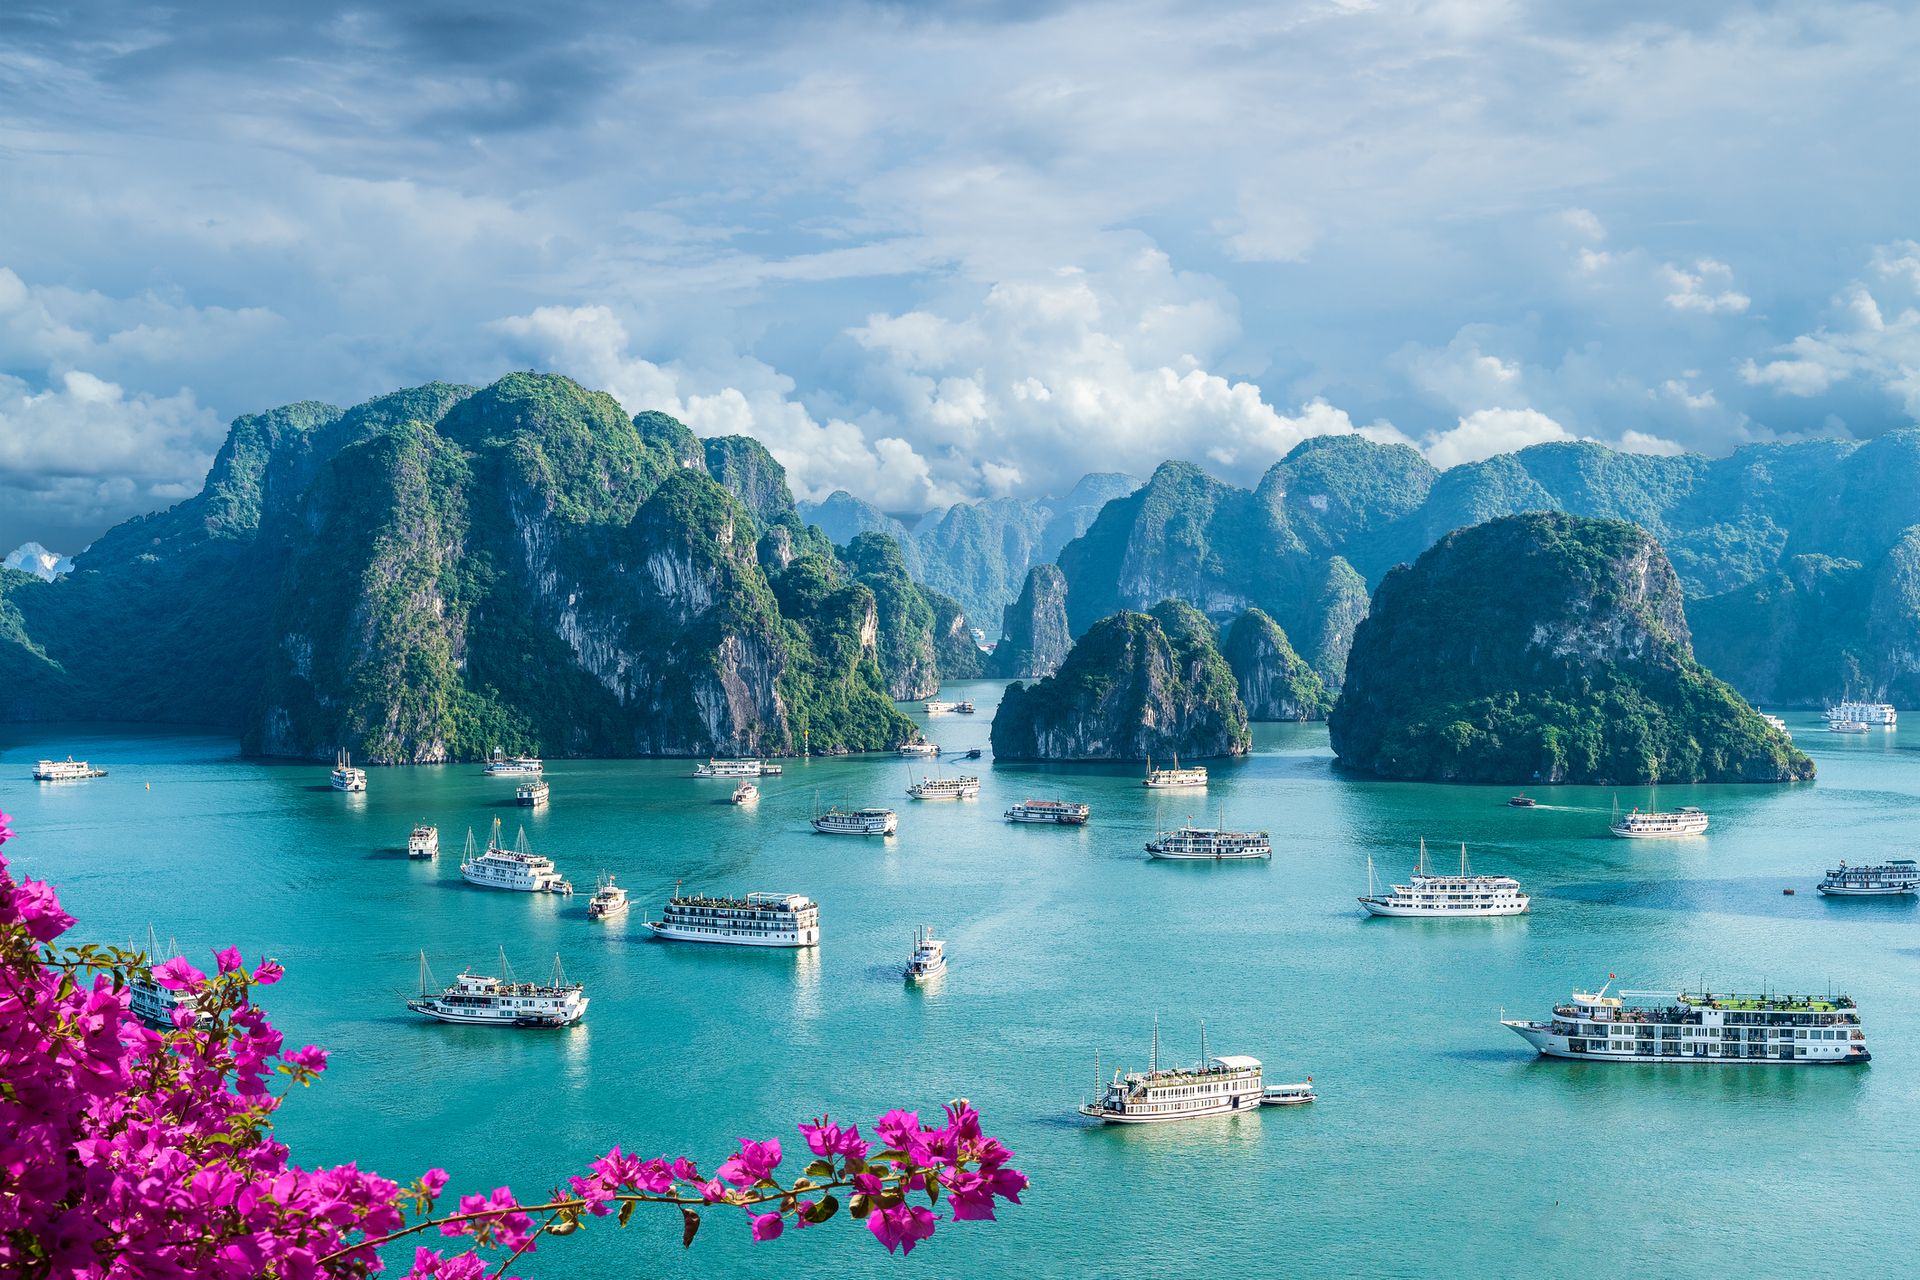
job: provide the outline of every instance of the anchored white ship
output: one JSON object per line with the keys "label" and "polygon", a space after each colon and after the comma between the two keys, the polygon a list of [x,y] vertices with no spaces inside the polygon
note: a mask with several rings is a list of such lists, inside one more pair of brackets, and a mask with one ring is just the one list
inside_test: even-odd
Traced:
{"label": "anchored white ship", "polygon": [[1762,713],[1761,717],[1764,722],[1791,740],[1792,736],[1784,718],[1775,714]]}
{"label": "anchored white ship", "polygon": [[[171,937],[165,955],[161,954],[154,932],[150,925],[148,947],[144,953],[145,963],[130,972],[128,981],[129,1011],[142,1022],[160,1030],[175,1030],[174,1014],[184,1001],[191,1007],[204,1004],[208,997],[206,992],[195,994],[174,991],[160,985],[152,976],[153,967],[179,955],[178,949]],[[196,1025],[206,1025],[212,1021],[212,1013],[201,1011],[196,1014]],[[135,949],[130,939],[126,949],[130,952]]]}
{"label": "anchored white ship", "polygon": [[1070,825],[1085,825],[1090,817],[1090,805],[1083,803],[1044,799],[1028,799],[1017,802],[1005,811],[1004,817],[1008,822]]}
{"label": "anchored white ship", "polygon": [[1737,1065],[1825,1065],[1866,1063],[1870,1058],[1855,1001],[1845,996],[1751,995],[1624,990],[1610,997],[1613,975],[1598,993],[1574,992],[1570,1003],[1555,1006],[1550,1021],[1501,1019],[1503,1023],[1547,1057],[1602,1061]]}
{"label": "anchored white ship", "polygon": [[865,808],[857,810],[844,810],[836,806],[810,820],[814,830],[824,834],[888,837],[895,834],[897,827],[897,816],[893,810],[882,808]]}
{"label": "anchored white ship", "polygon": [[938,756],[940,752],[939,746],[929,741],[904,742],[898,749],[900,755],[910,757]]}
{"label": "anchored white ship", "polygon": [[1249,860],[1271,858],[1272,852],[1269,835],[1266,831],[1238,832],[1188,826],[1160,833],[1144,847],[1152,858],[1166,860]]}
{"label": "anchored white ship", "polygon": [[537,808],[545,806],[549,801],[550,785],[543,777],[520,783],[516,789],[516,803],[524,807]]}
{"label": "anchored white ship", "polygon": [[725,759],[711,758],[696,768],[692,776],[699,778],[755,778],[763,776],[777,776],[783,772],[783,766],[756,759]]}
{"label": "anchored white ship", "polygon": [[412,829],[408,839],[407,854],[410,859],[436,859],[439,851],[439,835],[437,826],[421,823]]}
{"label": "anchored white ship", "polygon": [[1636,808],[1617,818],[1609,828],[1614,836],[1625,838],[1656,838],[1696,836],[1705,833],[1709,824],[1709,814],[1696,807],[1683,807],[1670,812],[1644,812]]}
{"label": "anchored white ship", "polygon": [[1456,875],[1430,874],[1427,868],[1427,850],[1422,839],[1417,867],[1406,885],[1393,885],[1388,895],[1375,895],[1372,858],[1368,858],[1369,894],[1358,901],[1370,915],[1381,917],[1417,917],[1445,919],[1518,915],[1527,912],[1530,900],[1513,877],[1470,874],[1465,844],[1461,846],[1460,872]]}
{"label": "anchored white ship", "polygon": [[1843,860],[1837,868],[1829,869],[1817,888],[1821,894],[1831,896],[1908,896],[1920,891],[1920,864],[1910,859],[1900,859],[1877,865],[1865,866],[1850,866]]}
{"label": "anchored white ship", "polygon": [[1149,758],[1147,772],[1142,785],[1153,789],[1205,788],[1208,784],[1208,773],[1205,767],[1181,768],[1176,757],[1174,767],[1167,769],[1154,769]]}
{"label": "anchored white ship", "polygon": [[733,791],[730,798],[732,805],[745,805],[758,800],[760,794],[756,784],[752,782],[741,782]]}
{"label": "anchored white ship", "polygon": [[1863,735],[1871,732],[1872,726],[1866,722],[1858,720],[1834,718],[1828,721],[1828,731],[1833,733]]}
{"label": "anchored white ship", "polygon": [[1898,712],[1891,704],[1845,700],[1826,710],[1829,722],[1851,722],[1864,724],[1870,727],[1894,728],[1897,724]]}
{"label": "anchored white ship", "polygon": [[540,758],[531,756],[521,756],[509,757],[496,748],[485,767],[484,772],[489,776],[516,776],[537,775],[543,772],[544,765]]}
{"label": "anchored white ship", "polygon": [[70,756],[63,760],[40,760],[36,762],[32,774],[33,780],[46,782],[83,780],[107,776],[107,770],[93,768],[85,761],[76,761]]}
{"label": "anchored white ship", "polygon": [[1165,1123],[1258,1110],[1265,1093],[1260,1059],[1236,1055],[1213,1057],[1207,1053],[1204,1022],[1202,1026],[1202,1057],[1197,1066],[1160,1069],[1157,1063],[1158,1036],[1156,1019],[1147,1072],[1116,1072],[1103,1084],[1097,1054],[1095,1060],[1096,1098],[1079,1106],[1079,1114],[1108,1123],[1129,1124]]}
{"label": "anchored white ship", "polygon": [[795,948],[817,946],[820,934],[818,907],[811,899],[795,893],[752,892],[740,898],[681,894],[677,891],[667,902],[661,920],[645,922],[645,927],[657,937],[674,940],[733,945]]}
{"label": "anchored white ship", "polygon": [[614,876],[607,874],[598,884],[587,906],[587,915],[590,920],[610,919],[623,914],[629,909],[630,903],[627,891],[616,885]]}
{"label": "anchored white ship", "polygon": [[476,856],[472,853],[473,844],[471,828],[468,833],[467,854],[461,865],[462,876],[468,881],[481,887],[528,892],[547,892],[569,895],[573,892],[571,884],[558,873],[551,859],[533,853],[529,848],[524,826],[518,830],[515,846],[511,850],[503,846],[501,820],[495,817],[487,848]]}
{"label": "anchored white ship", "polygon": [[1317,1093],[1314,1088],[1312,1077],[1308,1076],[1303,1082],[1266,1085],[1261,1096],[1262,1105],[1275,1106],[1293,1106],[1309,1104],[1317,1100]]}
{"label": "anchored white ship", "polygon": [[982,785],[978,776],[959,776],[955,777],[927,777],[910,783],[906,793],[912,798],[918,800],[953,800],[977,798]]}
{"label": "anchored white ship", "polygon": [[932,926],[922,926],[916,930],[914,946],[904,971],[905,980],[916,984],[932,980],[945,972],[947,964],[944,952],[944,941],[934,938]]}
{"label": "anchored white ship", "polygon": [[352,765],[350,754],[343,750],[337,754],[336,765],[331,774],[331,788],[343,792],[365,792],[367,788],[367,776],[365,770]]}
{"label": "anchored white ship", "polygon": [[543,984],[516,982],[501,950],[500,962],[505,979],[463,971],[452,984],[437,994],[430,994],[429,984],[431,977],[423,951],[420,957],[420,996],[407,1001],[408,1009],[443,1022],[525,1028],[560,1028],[581,1020],[590,1004],[581,984],[567,982],[557,953],[550,983]]}
{"label": "anchored white ship", "polygon": [[942,714],[954,712],[959,704],[953,701],[929,700],[923,703],[923,711],[928,714]]}

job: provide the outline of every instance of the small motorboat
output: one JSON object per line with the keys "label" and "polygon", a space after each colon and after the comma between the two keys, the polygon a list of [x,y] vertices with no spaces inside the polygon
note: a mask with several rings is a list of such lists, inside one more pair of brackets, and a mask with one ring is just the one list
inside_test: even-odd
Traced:
{"label": "small motorboat", "polygon": [[1266,1085],[1261,1096],[1261,1105],[1278,1106],[1294,1106],[1308,1104],[1317,1100],[1311,1075],[1304,1082]]}
{"label": "small motorboat", "polygon": [[627,890],[616,885],[612,875],[606,875],[588,903],[587,913],[589,920],[603,920],[613,918],[626,912],[630,905]]}
{"label": "small motorboat", "polygon": [[981,748],[968,749],[963,758],[970,759],[977,759],[981,758],[983,753]]}
{"label": "small motorboat", "polygon": [[1507,802],[1508,807],[1521,808],[1530,808],[1537,807],[1538,802],[1534,799],[1523,794],[1518,794],[1511,797]]}
{"label": "small motorboat", "polygon": [[745,805],[758,800],[760,792],[753,782],[743,782],[735,788],[731,796],[731,803],[735,805]]}
{"label": "small motorboat", "polygon": [[916,930],[915,943],[904,972],[906,982],[917,984],[930,981],[946,971],[946,959],[944,953],[944,941],[935,938],[931,926],[924,926]]}
{"label": "small motorboat", "polygon": [[1785,896],[1796,896],[1796,888],[1788,887],[1782,889],[1782,894]]}

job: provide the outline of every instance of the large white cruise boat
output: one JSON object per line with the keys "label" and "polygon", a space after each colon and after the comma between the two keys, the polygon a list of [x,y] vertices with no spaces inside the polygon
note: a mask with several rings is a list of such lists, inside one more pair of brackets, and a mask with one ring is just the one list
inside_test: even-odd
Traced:
{"label": "large white cruise boat", "polygon": [[36,762],[32,774],[33,780],[45,782],[83,780],[106,776],[107,770],[90,768],[88,762],[75,760],[70,755],[64,760],[40,760]]}
{"label": "large white cruise boat", "polygon": [[752,892],[740,898],[680,894],[676,886],[676,894],[668,900],[660,920],[644,922],[647,930],[663,939],[732,945],[797,948],[817,946],[820,935],[818,906],[811,899],[795,893]]}
{"label": "large white cruise boat", "polygon": [[556,953],[551,982],[542,984],[515,981],[501,949],[500,962],[505,979],[463,971],[452,984],[437,994],[430,993],[430,976],[424,952],[420,956],[420,995],[407,1001],[407,1008],[435,1020],[454,1023],[529,1028],[560,1028],[581,1020],[590,1004],[581,984],[567,982]]}
{"label": "large white cruise boat", "polygon": [[1609,828],[1613,835],[1624,838],[1658,838],[1695,836],[1704,834],[1709,824],[1709,814],[1696,807],[1683,807],[1670,812],[1646,812],[1635,808],[1615,820]]}
{"label": "large white cruise boat", "polygon": [[1792,735],[1784,718],[1776,714],[1761,713],[1762,720],[1791,740]]}
{"label": "large white cruise boat", "polygon": [[1920,891],[1920,863],[1910,859],[1900,859],[1877,865],[1850,866],[1842,860],[1837,868],[1829,869],[1817,887],[1821,894],[1831,896],[1908,896]]}
{"label": "large white cruise boat", "polygon": [[1388,895],[1375,895],[1372,858],[1368,858],[1369,894],[1358,901],[1369,914],[1376,917],[1450,919],[1518,915],[1527,912],[1530,900],[1513,877],[1470,874],[1465,844],[1461,848],[1460,872],[1456,875],[1433,874],[1428,871],[1425,840],[1421,840],[1418,864],[1407,885],[1393,885]]}
{"label": "large white cruise boat", "polygon": [[[171,990],[161,985],[151,977],[153,967],[180,954],[172,938],[165,954],[161,954],[154,932],[150,925],[148,947],[143,953],[146,963],[130,972],[128,984],[129,1010],[137,1019],[157,1029],[170,1031],[176,1029],[173,1020],[175,1012],[184,1001],[203,1004],[210,993],[190,994]],[[204,1026],[212,1022],[212,1014],[203,1011],[196,1014],[196,1024]],[[134,943],[129,939],[127,951],[135,951]]]}
{"label": "large white cruise boat", "polygon": [[1898,712],[1891,704],[1845,700],[1826,710],[1826,717],[1831,722],[1857,722],[1873,727],[1895,728],[1897,724]]}
{"label": "large white cruise boat", "polygon": [[926,714],[942,714],[955,712],[959,704],[954,701],[928,700],[923,703],[923,709]]}
{"label": "large white cruise boat", "polygon": [[365,792],[367,788],[367,776],[365,770],[352,765],[350,755],[343,749],[337,756],[336,765],[331,774],[331,788],[343,792]]}
{"label": "large white cruise boat", "polygon": [[1266,831],[1236,832],[1188,825],[1172,831],[1158,833],[1154,840],[1147,842],[1145,848],[1152,858],[1164,860],[1250,860],[1271,858],[1272,852],[1269,835]]}
{"label": "large white cruise boat", "polygon": [[1027,799],[1015,803],[1003,815],[1008,822],[1023,823],[1069,825],[1085,825],[1090,817],[1090,806],[1085,803],[1043,799]]}
{"label": "large white cruise boat", "polygon": [[906,793],[915,800],[952,800],[976,798],[980,794],[981,782],[979,776],[963,776],[954,777],[927,777],[911,782]]}
{"label": "large white cruise boat", "polygon": [[882,808],[865,808],[857,810],[844,810],[835,806],[810,820],[814,830],[822,834],[891,837],[897,832],[897,816],[893,810]]}
{"label": "large white cruise boat", "polygon": [[410,859],[436,859],[439,851],[439,835],[437,826],[422,822],[412,829],[408,839],[407,854]]}
{"label": "large white cruise boat", "polygon": [[1173,767],[1168,769],[1154,769],[1149,758],[1147,773],[1141,785],[1155,789],[1202,788],[1208,786],[1208,773],[1205,767],[1181,768],[1176,757]]}
{"label": "large white cruise boat", "polygon": [[516,788],[516,803],[522,807],[537,808],[543,807],[548,803],[550,795],[550,785],[543,775],[519,783]]}
{"label": "large white cruise boat", "polygon": [[698,778],[755,778],[763,776],[776,776],[782,774],[784,766],[755,759],[729,759],[709,758],[706,762],[696,767],[692,776]]}
{"label": "large white cruise boat", "polygon": [[1108,1123],[1125,1124],[1165,1123],[1259,1110],[1265,1092],[1260,1059],[1244,1056],[1209,1056],[1202,1023],[1202,1058],[1197,1066],[1162,1069],[1157,1066],[1158,1037],[1156,1020],[1147,1072],[1114,1072],[1110,1080],[1102,1081],[1097,1054],[1095,1061],[1096,1097],[1078,1107],[1079,1114]]}
{"label": "large white cruise boat", "polygon": [[1870,1059],[1855,1002],[1847,996],[1752,995],[1623,990],[1616,996],[1606,994],[1615,979],[1611,976],[1598,993],[1574,992],[1570,1003],[1555,1006],[1551,1021],[1501,1020],[1546,1057],[1604,1061],[1737,1065],[1764,1063],[1783,1065],[1863,1064]]}
{"label": "large white cruise boat", "polygon": [[531,756],[521,756],[509,757],[496,749],[485,766],[484,773],[489,776],[517,776],[538,775],[543,772],[544,764],[540,758]]}
{"label": "large white cruise boat", "polygon": [[906,757],[918,757],[939,756],[941,748],[936,744],[930,741],[911,741],[901,744],[898,750],[899,754]]}
{"label": "large white cruise boat", "polygon": [[559,874],[550,858],[534,854],[528,846],[525,828],[520,827],[514,848],[508,849],[503,845],[501,821],[495,817],[487,848],[475,857],[471,852],[473,843],[470,829],[467,846],[468,854],[462,861],[461,872],[466,880],[481,887],[528,892],[547,892],[569,895],[573,892],[571,884]]}

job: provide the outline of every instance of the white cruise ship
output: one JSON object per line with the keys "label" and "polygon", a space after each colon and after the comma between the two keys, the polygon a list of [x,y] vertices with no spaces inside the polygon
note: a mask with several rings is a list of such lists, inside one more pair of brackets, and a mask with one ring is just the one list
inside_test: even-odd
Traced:
{"label": "white cruise ship", "polygon": [[914,946],[904,970],[904,977],[907,982],[916,984],[931,981],[946,972],[947,963],[944,952],[944,941],[934,938],[932,926],[924,926],[916,930]]}
{"label": "white cruise ship", "polygon": [[587,906],[587,915],[590,920],[600,920],[611,919],[623,914],[629,909],[630,903],[627,891],[616,884],[613,875],[607,874],[599,883]]}
{"label": "white cruise ship", "polygon": [[1083,803],[1044,799],[1027,799],[1017,802],[1005,811],[1004,817],[1008,822],[1023,823],[1069,825],[1085,825],[1090,819],[1090,805]]}
{"label": "white cruise ship", "polygon": [[1762,720],[1791,740],[1792,735],[1784,718],[1775,714],[1761,713]]}
{"label": "white cruise ship", "polygon": [[38,760],[31,773],[34,780],[43,782],[83,780],[106,776],[107,770],[90,768],[88,762],[75,760],[70,756],[63,760]]}
{"label": "white cruise ship", "polygon": [[[157,1029],[170,1031],[176,1029],[172,1018],[182,1001],[205,1001],[207,992],[194,995],[174,991],[160,985],[152,976],[152,967],[180,954],[171,938],[166,954],[161,954],[153,930],[150,926],[148,947],[143,953],[146,963],[132,970],[128,980],[129,1011],[139,1020]],[[203,1026],[211,1022],[213,1016],[205,1011],[196,1015],[196,1023]],[[134,943],[129,939],[126,951],[134,951]]]}
{"label": "white cruise ship", "polygon": [[1236,832],[1189,826],[1159,834],[1144,846],[1152,858],[1166,860],[1250,860],[1271,858],[1272,851],[1268,832]]}
{"label": "white cruise ship", "polygon": [[365,792],[367,788],[367,776],[364,769],[352,766],[350,756],[346,751],[342,750],[337,756],[336,765],[331,774],[331,787],[335,790],[345,792]]}
{"label": "white cruise ship", "polygon": [[677,891],[668,901],[660,920],[644,922],[647,930],[663,939],[730,945],[795,948],[817,946],[820,936],[818,904],[800,894],[755,892],[741,898],[680,895]]}
{"label": "white cruise ship", "polygon": [[407,854],[410,859],[436,859],[439,851],[439,834],[436,826],[425,823],[421,823],[412,829],[408,839]]}
{"label": "white cruise ship", "polygon": [[699,778],[755,778],[763,776],[776,776],[782,774],[784,766],[755,759],[727,759],[709,758],[706,762],[696,767],[692,776]]}
{"label": "white cruise ship", "polygon": [[1683,807],[1670,812],[1645,812],[1635,808],[1615,820],[1609,828],[1613,835],[1624,838],[1651,838],[1688,837],[1704,834],[1709,824],[1709,814],[1696,807]]}
{"label": "white cruise ship", "polygon": [[857,810],[844,810],[836,806],[810,820],[815,832],[832,835],[877,836],[890,837],[897,832],[897,816],[893,810],[881,808],[865,808]]}
{"label": "white cruise ship", "polygon": [[1866,1063],[1870,1059],[1855,1002],[1849,997],[1723,994],[1624,990],[1614,996],[1607,995],[1613,976],[1597,993],[1574,992],[1570,1003],[1555,1006],[1550,1021],[1501,1020],[1545,1056],[1585,1060],[1725,1065],[1821,1065]]}
{"label": "white cruise ship", "polygon": [[927,700],[923,704],[923,711],[928,715],[950,713],[956,711],[959,704],[953,701]]}
{"label": "white cruise ship", "polygon": [[519,776],[538,775],[543,772],[544,764],[540,758],[531,756],[521,756],[509,757],[496,749],[483,770],[487,776]]}
{"label": "white cruise ship", "polygon": [[904,742],[898,749],[899,754],[906,757],[918,757],[937,756],[941,753],[938,745],[929,741]]}
{"label": "white cruise ship", "polygon": [[1127,1124],[1165,1123],[1254,1111],[1260,1107],[1265,1092],[1260,1059],[1244,1056],[1209,1056],[1206,1050],[1203,1024],[1201,1061],[1197,1066],[1163,1069],[1157,1066],[1157,1021],[1146,1073],[1115,1071],[1109,1081],[1101,1081],[1097,1055],[1095,1061],[1096,1098],[1079,1106],[1079,1114],[1108,1123]]}
{"label": "white cruise ship", "polygon": [[1154,769],[1149,758],[1147,772],[1142,785],[1153,789],[1205,788],[1208,784],[1208,773],[1205,767],[1181,768],[1176,757],[1174,767],[1167,769]]}
{"label": "white cruise ship", "polygon": [[1831,896],[1908,896],[1920,891],[1920,865],[1910,859],[1900,859],[1877,865],[1850,866],[1843,860],[1837,868],[1829,869],[1817,887],[1821,894]]}
{"label": "white cruise ship", "polygon": [[1866,722],[1858,720],[1835,718],[1828,720],[1828,731],[1832,733],[1862,735],[1870,733],[1873,727]]}
{"label": "white cruise ship", "polygon": [[1827,710],[1826,715],[1830,722],[1853,722],[1866,724],[1870,727],[1894,728],[1897,724],[1898,713],[1895,707],[1889,704],[1845,700]]}
{"label": "white cruise ship", "polygon": [[428,970],[424,953],[420,957],[421,988],[419,997],[407,1000],[407,1008],[435,1020],[454,1023],[527,1028],[560,1028],[581,1020],[590,1004],[581,984],[567,982],[556,953],[552,980],[545,984],[515,982],[502,952],[500,961],[505,979],[463,971],[452,984],[437,994],[430,993]]}
{"label": "white cruise ship", "polygon": [[1369,894],[1358,901],[1369,914],[1378,917],[1448,919],[1508,916],[1526,913],[1530,900],[1513,877],[1470,874],[1465,844],[1461,848],[1460,872],[1456,875],[1429,874],[1425,841],[1421,840],[1418,866],[1406,885],[1393,885],[1389,894],[1381,896],[1374,893],[1372,859],[1368,858]]}
{"label": "white cruise ship", "polygon": [[[502,843],[501,820],[495,817],[487,848],[475,857],[471,853],[462,860],[461,873],[466,880],[480,887],[528,892],[547,892],[569,895],[573,892],[571,884],[559,874],[550,858],[530,852],[524,827],[519,829],[515,847],[507,850]],[[468,851],[472,850],[472,834],[469,830]]]}
{"label": "white cruise ship", "polygon": [[910,783],[906,793],[912,798],[918,800],[952,800],[978,798],[982,784],[978,776],[963,776],[954,777],[927,777]]}
{"label": "white cruise ship", "polygon": [[516,788],[516,803],[523,807],[538,808],[543,807],[548,803],[550,794],[550,785],[542,776],[518,784]]}

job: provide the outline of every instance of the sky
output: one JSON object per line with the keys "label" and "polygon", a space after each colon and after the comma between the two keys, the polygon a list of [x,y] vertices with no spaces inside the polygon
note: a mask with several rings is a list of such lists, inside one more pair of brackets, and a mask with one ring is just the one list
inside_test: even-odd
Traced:
{"label": "sky", "polygon": [[1147,471],[1172,456],[1247,483],[1308,435],[1352,431],[1415,444],[1442,468],[1542,440],[1588,438],[1635,451],[1724,453],[1751,441],[1874,436],[1920,415],[1920,24],[1908,6],[1320,0],[1316,3],[604,4],[65,3],[0,5],[0,551],[28,538],[71,553],[117,521],[192,495],[234,416],[308,398],[344,405],[432,378],[481,384],[516,368],[554,370],[710,434],[751,433],[772,448],[803,498],[842,488],[903,513],[980,495],[1060,493],[1085,470]]}

